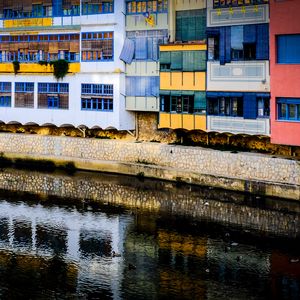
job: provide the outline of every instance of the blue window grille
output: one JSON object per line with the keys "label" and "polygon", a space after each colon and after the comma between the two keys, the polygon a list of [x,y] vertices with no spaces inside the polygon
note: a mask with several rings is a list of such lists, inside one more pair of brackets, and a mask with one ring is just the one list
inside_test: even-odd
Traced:
{"label": "blue window grille", "polygon": [[0,107],[10,107],[11,105],[11,96],[0,96]]}
{"label": "blue window grille", "polygon": [[35,1],[35,3],[31,3],[34,1],[24,1],[23,5],[13,5],[8,1],[4,2],[2,6],[3,12],[3,19],[8,19],[31,18],[37,18],[59,16],[75,16],[80,14],[80,9],[79,0],[77,1],[63,0],[55,0],[44,4],[42,1]]}
{"label": "blue window grille", "polygon": [[278,98],[276,99],[277,105],[277,118],[278,120],[295,121],[300,122],[300,98]]}
{"label": "blue window grille", "polygon": [[34,92],[34,83],[32,82],[16,82],[15,85],[15,91],[16,93],[20,92],[24,93],[25,92],[30,93]]}
{"label": "blue window grille", "polygon": [[235,7],[240,6],[257,5],[264,4],[268,4],[269,2],[269,0],[213,0],[213,7],[216,8]]}
{"label": "blue window grille", "polygon": [[82,61],[113,61],[113,52],[114,32],[86,32],[81,35],[82,38],[81,49],[82,47],[81,58]]}
{"label": "blue window grille", "polygon": [[288,35],[279,35],[276,37],[277,49],[277,63],[286,64],[300,64],[300,34],[292,34]]}
{"label": "blue window grille", "polygon": [[114,0],[97,0],[92,3],[88,0],[82,0],[82,15],[100,14],[104,14],[113,13],[114,11]]}
{"label": "blue window grille", "polygon": [[9,82],[0,82],[0,92],[8,93],[11,92],[11,83]]}
{"label": "blue window grille", "polygon": [[111,84],[82,84],[81,87],[81,93],[83,94],[102,95],[109,96],[113,96],[113,85]]}
{"label": "blue window grille", "polygon": [[133,14],[157,13],[164,13],[168,11],[168,0],[147,0],[139,1],[126,0],[126,12],[128,15]]}
{"label": "blue window grille", "polygon": [[59,98],[57,98],[59,97],[49,96],[47,100],[48,106],[48,108],[55,108],[55,109],[59,108]]}
{"label": "blue window grille", "polygon": [[[30,62],[49,61],[58,59],[63,58],[71,62],[79,61],[79,34],[49,34],[45,35],[41,34],[42,35],[16,35],[6,36],[0,35],[0,43],[11,49],[11,46],[16,43],[20,43],[17,50],[7,50],[4,57],[1,56],[1,61],[6,62],[4,61],[11,62],[17,60],[20,62]],[[66,42],[74,43],[74,41],[77,41],[78,48],[78,52],[72,52],[66,49]],[[52,47],[53,43],[57,44],[56,53],[45,50]],[[33,49],[33,52],[28,52],[28,49]],[[44,44],[46,48],[44,48]]]}
{"label": "blue window grille", "polygon": [[94,98],[88,99],[82,98],[81,101],[81,109],[84,110],[106,111],[113,111],[113,99],[98,98]]}
{"label": "blue window grille", "polygon": [[82,84],[81,87],[82,96],[81,103],[81,109],[84,110],[107,111],[113,111],[113,85],[111,84]]}
{"label": "blue window grille", "polygon": [[69,84],[67,83],[38,83],[38,93],[68,93],[69,91]]}

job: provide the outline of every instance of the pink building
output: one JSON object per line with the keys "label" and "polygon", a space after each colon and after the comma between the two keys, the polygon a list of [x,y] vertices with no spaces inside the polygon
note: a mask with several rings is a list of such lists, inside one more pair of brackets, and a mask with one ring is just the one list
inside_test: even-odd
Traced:
{"label": "pink building", "polygon": [[300,18],[299,14],[300,10],[300,0],[270,0],[270,52],[271,96],[271,143],[283,144],[300,146]]}

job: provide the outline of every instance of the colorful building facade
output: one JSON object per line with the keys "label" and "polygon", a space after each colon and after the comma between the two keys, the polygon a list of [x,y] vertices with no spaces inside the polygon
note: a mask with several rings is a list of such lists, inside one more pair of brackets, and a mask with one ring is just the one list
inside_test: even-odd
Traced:
{"label": "colorful building facade", "polygon": [[168,0],[140,1],[136,1],[126,0],[126,40],[121,54],[121,58],[126,64],[126,109],[130,111],[159,112],[159,45],[167,42],[168,38]]}
{"label": "colorful building facade", "polygon": [[[125,19],[123,13],[125,6],[124,0],[96,0],[92,2],[87,0],[79,1],[45,0],[41,1],[25,0],[6,1],[0,0],[0,121],[7,124],[11,123],[64,126],[84,126],[90,128],[115,128],[119,130],[129,130],[134,129],[134,115],[125,110],[125,65],[119,58],[125,37]],[[67,62],[69,68],[67,74],[64,74]],[[55,68],[58,74],[54,78]]]}
{"label": "colorful building facade", "polygon": [[169,37],[168,44],[160,46],[160,99],[159,128],[185,129],[188,130],[206,130],[206,60],[206,5],[205,1],[189,1],[189,5],[184,1],[177,1],[170,4],[169,15]]}
{"label": "colorful building facade", "polygon": [[270,103],[269,42],[269,17],[268,0],[238,1],[230,1],[212,0],[207,2],[207,39],[208,43],[207,70],[207,130],[211,131],[260,135],[270,135],[269,119]]}
{"label": "colorful building facade", "polygon": [[288,1],[278,1],[270,0],[270,44],[271,66],[271,143],[300,146],[300,90],[299,86],[300,78],[300,24],[298,14],[300,10],[300,2],[296,0]]}

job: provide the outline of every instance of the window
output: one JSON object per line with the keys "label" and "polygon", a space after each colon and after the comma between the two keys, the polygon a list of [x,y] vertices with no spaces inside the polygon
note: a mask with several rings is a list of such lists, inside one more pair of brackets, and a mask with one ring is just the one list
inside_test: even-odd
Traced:
{"label": "window", "polygon": [[10,107],[11,105],[11,96],[1,96],[0,94],[0,107]]}
{"label": "window", "polygon": [[269,24],[253,24],[255,25],[232,26],[209,28],[207,32],[208,38],[208,60],[220,60],[221,65],[232,61],[249,60],[265,60],[269,59]]}
{"label": "window", "polygon": [[81,87],[82,98],[81,101],[81,109],[84,110],[111,111],[113,111],[113,85],[109,84],[82,84]]}
{"label": "window", "polygon": [[171,51],[173,52],[167,51],[160,51],[160,71],[168,71],[177,70],[194,72],[197,71],[206,71],[206,51]]}
{"label": "window", "polygon": [[148,30],[146,31],[137,31],[139,32],[133,31],[127,32],[127,38],[134,42],[134,54],[133,58],[136,60],[145,60],[158,61],[159,55],[159,45],[166,43],[168,38],[168,30]]}
{"label": "window", "polygon": [[34,83],[30,82],[16,82],[15,85],[15,107],[28,108],[33,108],[34,106]]}
{"label": "window", "polygon": [[127,14],[142,14],[147,12],[152,13],[150,12],[161,13],[167,12],[168,2],[168,0],[140,0],[136,1],[126,0],[126,10]]}
{"label": "window", "polygon": [[0,42],[5,44],[5,55],[1,57],[3,61],[10,62],[17,60],[20,62],[35,62],[56,60],[60,58],[64,58],[70,62],[79,61],[79,34],[51,34],[47,35],[26,35],[0,36]]}
{"label": "window", "polygon": [[270,113],[270,102],[269,98],[265,97],[257,97],[257,116],[260,117],[269,117]]}
{"label": "window", "polygon": [[47,98],[48,102],[48,108],[59,108],[59,99],[58,97],[54,97],[50,96]]}
{"label": "window", "polygon": [[300,98],[277,98],[277,116],[278,120],[296,121],[300,121]]}
{"label": "window", "polygon": [[82,61],[102,61],[113,60],[113,32],[89,32],[85,33],[82,33]]}
{"label": "window", "polygon": [[269,0],[213,0],[213,7],[216,8],[232,7],[239,6],[255,5],[264,4],[268,4],[269,2]]}
{"label": "window", "polygon": [[9,82],[0,82],[0,92],[9,93],[11,92],[11,83]]}
{"label": "window", "polygon": [[209,98],[208,101],[208,114],[211,115],[225,116],[238,117],[243,117],[243,98],[241,97],[221,97],[223,96],[216,98]]}
{"label": "window", "polygon": [[126,94],[127,96],[140,97],[158,97],[159,91],[159,77],[157,76],[127,76],[126,79]]}
{"label": "window", "polygon": [[91,2],[90,0],[83,0],[82,3],[82,13],[83,15],[96,14],[100,14],[113,13],[114,11],[114,0],[95,0]]}
{"label": "window", "polygon": [[176,11],[176,41],[189,41],[202,40],[206,39],[206,9],[202,9],[198,10]]}
{"label": "window", "polygon": [[197,113],[206,113],[206,97],[205,92],[178,91],[172,91],[171,94],[167,91],[160,91],[160,111],[164,112],[179,113],[190,113],[188,114]]}
{"label": "window", "polygon": [[69,105],[69,84],[67,83],[38,83],[38,108],[45,108],[50,109],[48,108],[68,109]]}
{"label": "window", "polygon": [[278,35],[276,41],[277,45],[277,63],[288,64],[300,64],[300,34],[295,34],[291,35]]}

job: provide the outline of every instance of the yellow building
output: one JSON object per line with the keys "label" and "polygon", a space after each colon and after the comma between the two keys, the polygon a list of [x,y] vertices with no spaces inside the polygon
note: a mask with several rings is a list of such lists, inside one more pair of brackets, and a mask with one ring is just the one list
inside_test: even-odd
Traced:
{"label": "yellow building", "polygon": [[183,0],[169,1],[169,40],[168,44],[160,45],[160,89],[159,93],[160,97],[159,128],[165,128],[195,130],[193,129],[206,130],[206,52],[207,48],[206,43],[206,1],[200,0],[193,0],[189,1],[189,5]]}
{"label": "yellow building", "polygon": [[160,103],[159,128],[169,128],[176,129],[181,128],[189,130],[199,129],[206,130],[206,96],[205,92],[206,88],[206,43],[192,43],[160,45]]}

